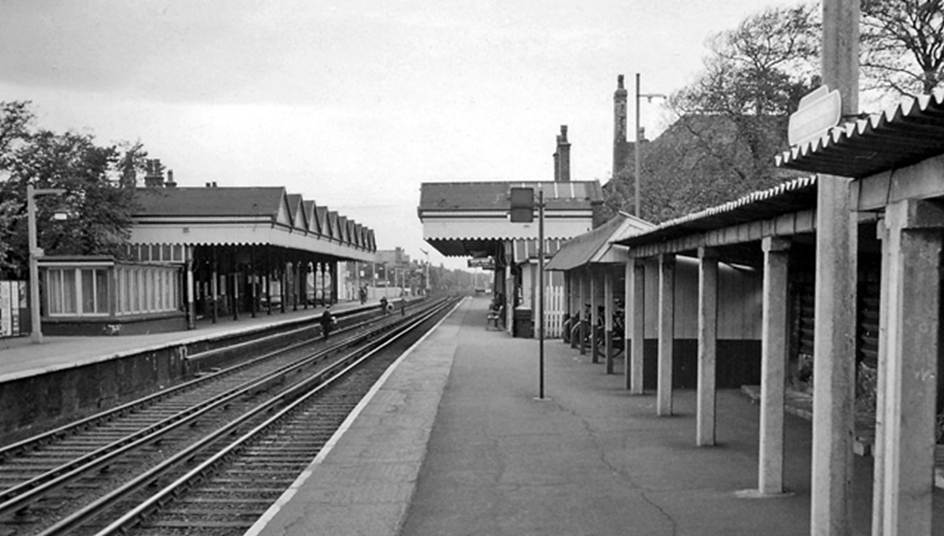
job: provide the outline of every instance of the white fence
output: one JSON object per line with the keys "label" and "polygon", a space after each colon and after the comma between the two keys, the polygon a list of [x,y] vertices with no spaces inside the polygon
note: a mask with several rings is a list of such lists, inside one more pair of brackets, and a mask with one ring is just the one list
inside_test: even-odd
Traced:
{"label": "white fence", "polygon": [[561,286],[548,286],[545,288],[544,321],[545,337],[550,338],[561,338],[563,318],[565,310],[564,293],[564,288]]}

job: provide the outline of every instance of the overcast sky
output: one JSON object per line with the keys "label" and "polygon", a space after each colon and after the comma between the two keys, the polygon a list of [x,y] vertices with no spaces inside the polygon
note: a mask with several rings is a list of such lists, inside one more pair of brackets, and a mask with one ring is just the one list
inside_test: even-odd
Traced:
{"label": "overcast sky", "polygon": [[[552,155],[559,126],[567,123],[572,147],[572,179],[608,181],[612,162],[612,97],[618,73],[625,73],[631,95],[633,72],[642,72],[644,92],[670,93],[692,79],[699,70],[708,35],[731,27],[759,8],[784,3],[762,0],[466,1],[192,1],[78,1],[0,0],[0,100],[31,99],[41,127],[91,132],[103,143],[138,139],[173,172],[180,186],[198,186],[214,179],[221,186],[282,185],[375,229],[380,249],[402,246],[415,258],[426,248],[416,212],[421,181],[552,180]],[[665,126],[665,114],[654,104],[643,106],[643,122],[652,133]],[[465,261],[446,260],[447,266],[463,266]]]}

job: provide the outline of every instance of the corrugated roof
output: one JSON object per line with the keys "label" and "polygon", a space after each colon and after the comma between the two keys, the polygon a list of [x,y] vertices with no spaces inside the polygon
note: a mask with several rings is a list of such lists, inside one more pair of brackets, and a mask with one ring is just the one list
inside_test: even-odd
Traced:
{"label": "corrugated roof", "polygon": [[747,222],[768,219],[782,214],[815,207],[816,203],[816,177],[812,176],[795,179],[772,188],[751,193],[726,203],[661,223],[650,231],[616,241],[618,244],[632,246],[658,242],[679,237],[726,227]]}
{"label": "corrugated roof", "polygon": [[[618,214],[602,225],[588,232],[573,238],[564,243],[560,249],[546,266],[547,270],[568,270],[588,264],[604,249],[608,247],[610,242],[620,239],[625,238],[626,223],[633,219],[632,223],[653,227],[649,223],[623,212],[619,212]],[[633,235],[639,232],[639,225],[632,226]]]}
{"label": "corrugated roof", "polygon": [[285,191],[283,187],[177,187],[173,188],[137,188],[135,198],[138,206],[134,216],[265,216],[276,217]]}
{"label": "corrugated roof", "polygon": [[818,139],[796,146],[776,157],[776,165],[788,168],[855,178],[867,177],[887,170],[904,167],[937,155],[944,153],[944,92],[936,91],[933,95],[925,95],[902,102],[896,107],[881,114],[835,127],[827,134]]}
{"label": "corrugated roof", "polygon": [[548,209],[588,209],[594,204],[603,202],[602,189],[598,181],[575,181],[565,182],[543,181],[503,181],[501,182],[469,182],[425,183],[421,184],[420,211],[429,210],[507,210],[509,206],[509,193],[511,187],[535,187],[535,198],[539,189],[544,192],[545,201]]}

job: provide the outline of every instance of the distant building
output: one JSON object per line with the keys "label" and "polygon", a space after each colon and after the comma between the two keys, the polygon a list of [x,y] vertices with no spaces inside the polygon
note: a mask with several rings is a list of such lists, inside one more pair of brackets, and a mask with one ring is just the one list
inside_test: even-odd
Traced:
{"label": "distant building", "polygon": [[[601,223],[602,191],[598,181],[570,181],[570,148],[566,127],[562,125],[554,155],[554,181],[521,181],[426,183],[422,185],[418,214],[423,226],[424,239],[444,255],[493,259],[495,274],[492,289],[494,295],[502,297],[505,307],[505,326],[508,331],[517,336],[531,337],[535,334],[534,317],[538,287],[538,220],[531,223],[512,223],[509,218],[511,187],[529,187],[534,189],[536,200],[540,191],[545,199],[545,251],[548,259],[556,253],[563,241],[591,230]],[[562,308],[563,277],[559,273],[547,275],[546,296],[556,296]],[[557,336],[561,324],[544,323],[549,336]],[[560,318],[560,315],[547,315],[546,318]]]}

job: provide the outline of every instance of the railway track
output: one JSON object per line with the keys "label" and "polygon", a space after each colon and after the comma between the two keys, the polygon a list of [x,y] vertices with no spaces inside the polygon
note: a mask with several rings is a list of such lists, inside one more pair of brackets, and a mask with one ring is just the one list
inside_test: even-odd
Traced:
{"label": "railway track", "polygon": [[[202,462],[209,447],[250,426],[314,385],[322,382],[342,368],[390,340],[398,340],[403,329],[443,307],[440,301],[404,317],[385,317],[384,325],[368,328],[364,322],[348,327],[333,338],[332,344],[311,353],[309,343],[259,356],[239,365],[203,377],[37,437],[0,449],[0,534],[60,534],[76,530],[91,533],[101,527],[100,513],[132,498],[143,486],[152,485],[194,463]],[[96,519],[96,526],[90,529],[82,525]]]}

